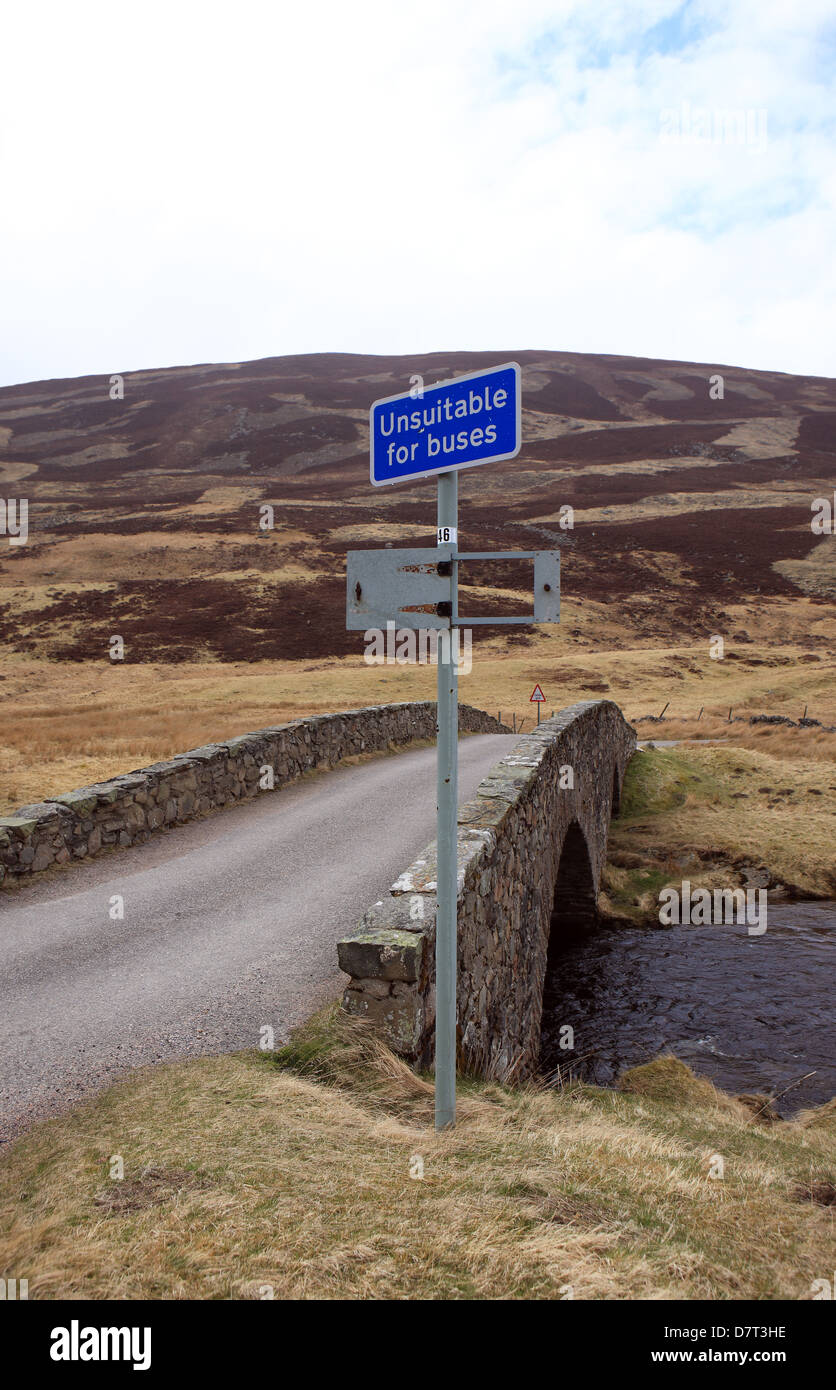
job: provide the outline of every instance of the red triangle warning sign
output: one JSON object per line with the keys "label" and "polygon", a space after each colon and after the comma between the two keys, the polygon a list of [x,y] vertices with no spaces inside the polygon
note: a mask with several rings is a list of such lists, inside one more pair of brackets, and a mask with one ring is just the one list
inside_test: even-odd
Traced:
{"label": "red triangle warning sign", "polygon": [[535,687],[533,692],[530,698],[530,702],[544,702],[546,697],[544,695],[539,684],[539,682]]}

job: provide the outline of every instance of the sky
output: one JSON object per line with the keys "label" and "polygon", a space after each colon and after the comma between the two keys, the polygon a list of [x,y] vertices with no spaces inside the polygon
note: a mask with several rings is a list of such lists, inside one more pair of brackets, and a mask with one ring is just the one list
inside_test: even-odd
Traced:
{"label": "sky", "polygon": [[306,352],[415,353],[448,350],[601,352],[836,376],[836,12],[832,0],[429,0],[234,1],[150,0],[128,7],[97,0],[30,1],[4,11],[0,97],[0,384]]}

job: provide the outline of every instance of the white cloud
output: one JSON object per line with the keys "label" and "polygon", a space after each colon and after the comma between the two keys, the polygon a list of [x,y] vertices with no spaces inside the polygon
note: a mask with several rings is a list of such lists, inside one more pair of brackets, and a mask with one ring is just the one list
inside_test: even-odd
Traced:
{"label": "white cloud", "polygon": [[[822,60],[831,3],[810,0],[790,14],[783,0],[698,0],[682,8],[673,0],[517,0],[516,4],[431,0],[416,8],[375,0],[297,6],[241,0],[235,6],[151,0],[131,10],[80,0],[74,5],[21,6],[6,25],[0,144],[3,333],[0,382],[307,351],[417,352],[445,348],[552,348],[683,358],[836,375],[832,132],[836,103]],[[661,112],[766,110],[766,147],[660,140]]]}

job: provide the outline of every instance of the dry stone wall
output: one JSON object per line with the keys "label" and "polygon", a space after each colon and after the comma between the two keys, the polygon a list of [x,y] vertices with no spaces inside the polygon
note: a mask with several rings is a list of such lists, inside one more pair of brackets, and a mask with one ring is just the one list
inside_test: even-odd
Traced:
{"label": "dry stone wall", "polygon": [[[617,806],[626,766],[636,747],[635,734],[614,702],[598,701],[575,704],[520,738],[478,787],[476,796],[460,808],[458,820],[458,1044],[461,1069],[506,1080],[529,1077],[538,1061],[543,992],[551,933],[573,923],[593,921],[613,807]],[[433,1054],[435,1005],[434,964],[436,901],[436,847],[434,842],[396,881],[389,895],[367,911],[355,933],[338,944],[339,965],[351,977],[342,1002],[345,1010],[375,1021],[393,1047],[415,1065],[430,1065]]]}
{"label": "dry stone wall", "polygon": [[[268,793],[295,780],[306,771],[332,768],[345,758],[436,737],[436,706],[433,701],[384,705],[297,720],[189,751],[173,759],[36,804],[25,806],[0,820],[0,883],[9,883],[55,865],[94,856],[107,848],[143,843],[154,833],[239,801]],[[468,705],[459,705],[460,728],[468,732],[507,732],[506,728],[490,715]],[[263,769],[272,769],[272,779]]]}

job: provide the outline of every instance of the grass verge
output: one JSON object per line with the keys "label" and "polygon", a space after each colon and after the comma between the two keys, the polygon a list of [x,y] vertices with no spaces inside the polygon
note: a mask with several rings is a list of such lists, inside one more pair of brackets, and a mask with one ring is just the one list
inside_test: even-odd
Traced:
{"label": "grass verge", "polygon": [[[303,1298],[806,1299],[836,1263],[833,1209],[834,1102],[792,1122],[764,1123],[670,1057],[626,1073],[620,1092],[575,1085],[563,1091],[507,1090],[493,1083],[463,1082],[457,1129],[438,1137],[432,1129],[432,1090],[360,1023],[332,1009],[314,1018],[279,1054],[242,1054],[147,1069],[65,1116],[39,1124],[9,1148],[0,1162],[0,1275],[28,1279],[30,1297],[130,1298]],[[115,1155],[125,1164],[122,1180],[110,1177]],[[709,1176],[721,1158],[724,1178]]]}

